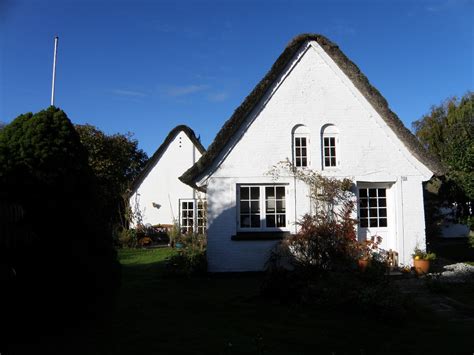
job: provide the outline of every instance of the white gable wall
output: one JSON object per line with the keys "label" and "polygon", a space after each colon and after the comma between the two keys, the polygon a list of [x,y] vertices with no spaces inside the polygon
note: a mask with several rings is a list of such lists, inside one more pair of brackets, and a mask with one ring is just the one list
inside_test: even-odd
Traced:
{"label": "white gable wall", "polygon": [[[179,220],[179,199],[189,199],[196,198],[194,190],[189,186],[181,182],[178,178],[200,158],[201,154],[190,139],[185,132],[181,131],[176,136],[144,179],[130,199],[130,206],[136,210],[136,201],[143,216],[143,224],[172,224],[174,219]],[[162,206],[158,209],[153,206],[153,202]]]}
{"label": "white gable wall", "polygon": [[[263,254],[268,253],[268,245],[274,242],[246,241],[231,241],[229,237],[235,233],[237,215],[235,186],[239,183],[273,183],[267,174],[273,165],[286,158],[292,159],[292,129],[298,124],[304,124],[310,131],[311,137],[310,148],[311,169],[322,171],[320,130],[327,124],[334,124],[339,132],[339,143],[337,147],[339,167],[329,170],[323,170],[323,174],[340,177],[349,177],[358,182],[381,182],[390,186],[391,209],[392,215],[389,219],[389,230],[379,231],[371,229],[370,233],[385,233],[384,247],[396,249],[400,254],[401,262],[407,264],[411,262],[410,253],[417,242],[422,248],[425,244],[422,190],[421,182],[430,178],[432,173],[415,158],[408,151],[383,120],[315,41],[301,51],[298,58],[253,111],[248,121],[232,139],[229,150],[211,170],[211,174],[208,178],[209,218],[209,245],[208,255],[210,271],[241,271],[261,269]],[[306,191],[301,187],[295,186],[293,179],[288,177],[289,189],[295,194],[287,197],[287,218],[293,216],[292,223],[308,210],[309,204]],[[226,201],[226,209],[222,208],[220,201]]]}

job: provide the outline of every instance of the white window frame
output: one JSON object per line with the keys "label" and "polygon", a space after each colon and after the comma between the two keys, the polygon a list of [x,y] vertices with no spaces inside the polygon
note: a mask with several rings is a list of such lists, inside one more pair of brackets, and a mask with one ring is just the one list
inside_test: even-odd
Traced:
{"label": "white window frame", "polygon": [[[237,184],[236,186],[237,222],[237,230],[241,232],[270,231],[289,231],[289,225],[288,194],[289,190],[288,188],[288,184]],[[259,207],[260,227],[241,227],[241,204],[240,191],[241,187],[259,187]],[[268,187],[283,187],[285,192],[284,201],[284,213],[285,227],[267,227],[266,208],[266,200],[267,202],[266,190],[264,190]],[[278,214],[282,215],[283,213],[274,212],[276,216]],[[276,198],[274,202],[278,201]]]}
{"label": "white window frame", "polygon": [[[323,134],[322,141],[322,157],[323,169],[333,169],[338,168],[338,136],[334,134]],[[326,138],[330,142],[332,138],[333,140],[334,138],[334,145],[333,147],[330,143],[328,147],[325,144]],[[336,165],[326,165],[326,158],[330,159],[330,164],[332,159],[334,159],[334,164]],[[329,149],[329,154],[327,157],[326,153],[326,149]],[[334,149],[334,157],[331,153],[332,148]]]}
{"label": "white window frame", "polygon": [[[306,126],[302,124],[297,124],[292,130],[292,148],[293,162],[293,166],[298,169],[303,169],[311,167],[311,163],[310,146],[311,142],[310,131]],[[305,147],[302,146],[297,146],[296,141],[304,138],[306,143]],[[306,149],[306,155],[301,155],[303,154],[297,155],[299,147]],[[302,160],[300,166],[297,165],[298,158],[302,159],[306,159],[306,165],[302,165]]]}
{"label": "white window frame", "polygon": [[[376,184],[370,185],[357,186],[357,197],[358,198],[357,205],[357,214],[359,222],[358,227],[364,230],[368,229],[387,230],[390,226],[390,199],[389,195],[390,187],[385,185]],[[377,219],[377,226],[370,226],[370,219]],[[374,197],[369,196],[371,188],[376,190],[376,196]],[[361,190],[367,190],[367,197],[361,197],[360,194]],[[364,199],[367,198],[367,206],[361,207],[362,198]],[[361,210],[367,210],[367,217],[361,217]],[[380,220],[385,218],[386,222],[386,226],[380,226]],[[383,197],[379,196],[379,190],[385,190],[385,196]],[[372,217],[371,210],[377,210],[377,217]],[[370,200],[375,200],[376,202],[375,206],[370,207]],[[367,226],[362,226],[362,219],[367,219]],[[380,205],[381,200],[385,199],[385,206]],[[385,210],[385,216],[380,216],[381,210]]]}
{"label": "white window frame", "polygon": [[[310,158],[310,139],[309,134],[305,134],[297,133],[293,135],[293,154],[294,160],[293,158],[294,166],[297,168],[302,168],[302,169],[310,167],[311,163]],[[304,145],[306,146],[299,145],[301,146],[297,146],[297,139],[305,139],[306,144]],[[306,165],[302,165],[302,161],[300,166],[297,165],[298,158],[302,159],[306,159]],[[298,148],[302,149],[306,149],[306,155],[300,154],[302,155],[298,155]]]}
{"label": "white window frame", "polygon": [[[202,229],[203,235],[207,229],[207,219],[204,213],[200,212],[202,217],[199,216],[199,204],[202,203],[205,209],[208,202],[204,199],[189,199],[179,199],[179,228],[182,233],[189,233],[191,230],[187,225],[183,227],[183,217],[182,213],[183,209],[182,203],[192,203],[192,209],[186,209],[186,211],[193,211],[192,217],[193,223],[192,228],[192,233],[201,233],[200,229]],[[199,226],[199,220],[204,220],[203,226]],[[186,231],[182,230],[186,227]],[[190,217],[185,217],[188,219]]]}
{"label": "white window frame", "polygon": [[[207,200],[203,199],[197,199],[196,202],[196,225],[195,223],[196,228],[196,232],[199,234],[206,234],[207,228]],[[202,204],[202,206],[200,209],[200,204]],[[202,221],[202,223],[200,226],[200,221]]]}
{"label": "white window frame", "polygon": [[[328,125],[324,125],[321,131],[321,166],[322,170],[334,170],[339,169],[340,165],[341,157],[339,137],[339,130],[335,125],[331,124],[326,124]],[[335,155],[329,154],[328,159],[334,158],[335,162],[335,165],[326,165],[326,148],[330,149],[334,148]],[[329,141],[332,137],[334,140],[334,146],[328,145],[330,146],[326,147],[325,142],[326,137]]]}

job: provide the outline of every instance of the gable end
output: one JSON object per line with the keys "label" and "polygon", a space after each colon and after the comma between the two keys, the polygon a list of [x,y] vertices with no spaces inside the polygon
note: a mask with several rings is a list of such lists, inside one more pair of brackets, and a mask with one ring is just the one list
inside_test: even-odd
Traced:
{"label": "gable end", "polygon": [[244,122],[253,109],[282,73],[299,49],[309,41],[316,41],[349,79],[407,148],[414,156],[436,175],[443,175],[445,170],[439,161],[427,152],[412,133],[407,129],[395,113],[391,111],[386,100],[376,88],[372,86],[367,78],[353,62],[341,51],[337,45],[322,35],[316,34],[303,34],[294,38],[285,49],[273,65],[270,70],[225,123],[208,149],[195,164],[180,177],[181,181],[196,188],[196,181],[209,169]]}
{"label": "gable end", "polygon": [[188,137],[201,154],[205,154],[206,151],[192,129],[185,125],[179,125],[172,129],[163,142],[148,161],[143,169],[137,177],[133,182],[130,189],[129,194],[132,195],[137,189],[149,173],[159,160],[170,144],[174,139],[180,132],[184,132]]}

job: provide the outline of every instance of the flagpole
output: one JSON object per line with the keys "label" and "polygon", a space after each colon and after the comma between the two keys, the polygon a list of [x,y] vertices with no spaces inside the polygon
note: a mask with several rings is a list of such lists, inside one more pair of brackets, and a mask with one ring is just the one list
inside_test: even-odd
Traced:
{"label": "flagpole", "polygon": [[51,101],[51,106],[54,106],[54,102],[55,86],[56,68],[57,54],[58,42],[59,38],[57,35],[54,40],[54,48],[53,67],[52,82]]}

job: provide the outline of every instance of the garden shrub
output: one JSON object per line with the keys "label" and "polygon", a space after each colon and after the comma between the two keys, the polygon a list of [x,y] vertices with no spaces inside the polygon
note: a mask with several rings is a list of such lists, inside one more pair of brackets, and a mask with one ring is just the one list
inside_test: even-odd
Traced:
{"label": "garden shrub", "polygon": [[7,293],[12,295],[12,303],[0,302],[1,307],[8,303],[8,308],[0,311],[11,331],[15,332],[15,320],[24,319],[18,326],[42,327],[42,319],[48,319],[51,323],[62,324],[67,320],[72,321],[90,307],[96,306],[99,298],[107,305],[112,304],[112,295],[119,282],[120,270],[113,247],[111,232],[97,212],[101,206],[97,198],[96,181],[88,164],[87,155],[72,124],[64,112],[54,107],[37,113],[21,115],[0,131],[0,253],[0,259],[10,269],[15,271],[15,279]]}
{"label": "garden shrub", "polygon": [[169,258],[168,263],[170,273],[185,275],[201,275],[207,273],[207,267],[206,246],[207,244],[205,235],[191,233],[182,235],[176,237],[175,243],[181,243],[182,247],[178,249],[178,253]]}
{"label": "garden shrub", "polygon": [[[373,236],[370,240],[358,242],[355,227],[357,222],[354,218],[355,199],[352,190],[353,183],[349,179],[340,180],[324,177],[315,172],[298,170],[293,172],[295,176],[309,185],[314,214],[303,216],[299,223],[299,230],[297,234],[286,237],[273,251],[268,261],[261,292],[264,297],[286,302],[356,310],[367,313],[398,317],[404,314],[402,298],[396,288],[391,285],[386,275],[387,267],[384,255],[378,252],[379,236]],[[370,264],[362,273],[357,266],[357,260],[362,257],[370,257]]]}

